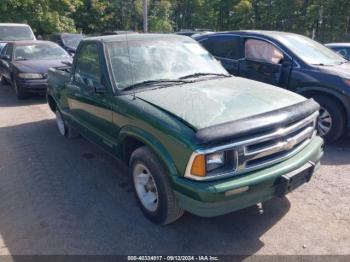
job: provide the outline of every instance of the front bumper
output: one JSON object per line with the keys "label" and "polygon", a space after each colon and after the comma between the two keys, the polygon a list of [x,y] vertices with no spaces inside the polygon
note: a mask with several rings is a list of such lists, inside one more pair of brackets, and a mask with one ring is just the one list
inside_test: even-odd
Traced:
{"label": "front bumper", "polygon": [[42,93],[46,92],[48,84],[47,83],[47,79],[37,79],[35,80],[17,80],[16,82],[17,86],[25,92],[32,93]]}
{"label": "front bumper", "polygon": [[[287,160],[264,169],[224,180],[205,182],[194,181],[181,177],[175,178],[174,185],[175,194],[179,202],[180,206],[189,212],[200,216],[209,217],[216,216],[228,213],[251,206],[259,202],[263,202],[276,196],[276,189],[279,184],[281,176],[300,168],[310,162],[315,164],[314,172],[320,167],[320,160],[323,155],[323,140],[319,137],[314,137],[310,143],[300,152]],[[226,192],[236,189],[244,188],[249,187],[248,191],[233,195],[227,197]]]}

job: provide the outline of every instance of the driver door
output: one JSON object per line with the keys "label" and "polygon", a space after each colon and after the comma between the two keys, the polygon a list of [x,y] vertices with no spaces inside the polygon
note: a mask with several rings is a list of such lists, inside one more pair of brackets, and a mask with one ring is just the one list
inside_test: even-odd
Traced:
{"label": "driver door", "polygon": [[241,60],[240,65],[240,75],[247,78],[282,87],[287,87],[289,75],[291,70],[292,61],[288,61],[289,58],[285,56],[281,50],[274,45],[266,41],[252,38],[247,38],[249,39],[245,39],[244,46],[244,50],[245,58]]}
{"label": "driver door", "polygon": [[99,144],[112,148],[113,141],[113,134],[115,134],[115,127],[113,124],[113,118],[111,98],[111,91],[104,80],[104,76],[101,69],[101,59],[99,53],[99,49],[96,43],[86,43],[81,47],[76,59],[73,78],[67,86],[69,108],[72,116],[76,123],[80,126],[81,132]]}

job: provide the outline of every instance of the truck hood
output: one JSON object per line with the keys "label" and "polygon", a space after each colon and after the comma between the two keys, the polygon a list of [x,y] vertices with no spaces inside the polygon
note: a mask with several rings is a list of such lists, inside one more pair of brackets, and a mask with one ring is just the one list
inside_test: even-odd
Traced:
{"label": "truck hood", "polygon": [[180,118],[194,128],[199,129],[257,115],[289,106],[306,100],[304,97],[277,87],[246,79],[237,77],[231,77],[205,81],[200,81],[193,83],[152,90],[137,93],[136,97],[145,101]]}

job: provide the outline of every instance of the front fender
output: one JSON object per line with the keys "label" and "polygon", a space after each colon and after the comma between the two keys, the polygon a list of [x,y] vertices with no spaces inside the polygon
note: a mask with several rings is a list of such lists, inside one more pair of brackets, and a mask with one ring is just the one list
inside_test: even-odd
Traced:
{"label": "front fender", "polygon": [[119,145],[123,144],[123,142],[127,137],[131,137],[136,139],[140,141],[146,145],[153,150],[163,163],[165,167],[168,171],[171,176],[177,176],[178,172],[175,164],[173,160],[173,159],[168,151],[156,137],[144,130],[133,126],[125,126],[120,130],[118,142]]}

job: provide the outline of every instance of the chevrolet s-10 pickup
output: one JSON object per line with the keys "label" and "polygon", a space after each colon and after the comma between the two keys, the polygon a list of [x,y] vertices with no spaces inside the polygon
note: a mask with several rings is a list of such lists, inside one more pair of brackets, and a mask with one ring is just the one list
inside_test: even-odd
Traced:
{"label": "chevrolet s-10 pickup", "polygon": [[99,145],[114,156],[124,161],[129,167],[131,180],[139,205],[145,216],[155,223],[166,224],[176,221],[186,211],[201,216],[210,217],[224,214],[263,202],[274,197],[283,197],[292,190],[309,181],[319,166],[323,151],[323,142],[315,130],[319,113],[319,105],[311,99],[307,99],[297,94],[263,83],[229,75],[219,62],[195,41],[185,36],[153,34],[134,34],[88,38],[81,40],[72,65],[49,69],[47,98],[50,108],[56,115],[57,126],[60,134],[69,137],[81,135]]}

